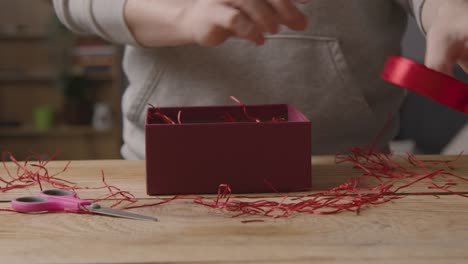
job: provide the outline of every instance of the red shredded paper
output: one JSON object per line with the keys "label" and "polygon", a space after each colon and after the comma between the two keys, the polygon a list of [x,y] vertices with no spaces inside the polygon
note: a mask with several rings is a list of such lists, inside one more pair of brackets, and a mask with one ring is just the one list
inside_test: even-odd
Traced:
{"label": "red shredded paper", "polygon": [[[351,179],[336,187],[326,190],[297,194],[278,193],[272,185],[266,182],[275,195],[266,197],[233,195],[230,186],[226,184],[219,184],[216,198],[197,195],[179,195],[168,198],[154,198],[155,202],[139,205],[134,204],[139,201],[134,195],[115,186],[108,184],[103,171],[101,171],[102,186],[92,187],[85,186],[57,177],[69,168],[69,161],[60,173],[50,174],[45,166],[56,157],[57,153],[53,155],[47,160],[41,160],[39,155],[34,155],[21,162],[17,161],[11,153],[5,152],[2,156],[3,165],[9,179],[0,177],[0,193],[16,189],[37,187],[42,190],[43,183],[47,183],[56,188],[78,192],[84,189],[103,189],[108,193],[94,199],[93,202],[106,201],[113,201],[112,207],[118,207],[122,209],[132,209],[162,205],[180,199],[190,199],[193,203],[215,209],[220,209],[230,213],[231,217],[248,216],[262,217],[262,219],[250,219],[241,221],[247,223],[263,222],[265,218],[281,218],[288,217],[298,214],[335,214],[348,211],[358,213],[364,208],[383,204],[393,200],[403,198],[405,189],[420,184],[424,186],[429,190],[438,190],[442,193],[454,194],[459,196],[468,198],[466,194],[450,190],[458,184],[454,180],[468,181],[468,179],[453,173],[454,168],[452,164],[459,159],[461,155],[451,160],[422,160],[409,153],[406,158],[389,154],[373,151],[382,133],[377,138],[371,146],[353,148],[349,153],[336,155],[336,164],[347,163],[353,164],[354,168],[362,171],[362,175]],[[177,123],[158,110],[154,112],[153,118],[158,118],[169,124],[181,124],[182,111],[178,112]],[[248,120],[255,122],[261,122],[257,118],[249,116],[245,107],[241,102],[232,98],[243,107],[243,111]],[[12,173],[6,166],[7,156],[16,166],[16,172]],[[223,120],[235,122],[231,116],[225,115]],[[436,195],[429,191],[418,193],[423,194]],[[14,211],[10,209],[0,209],[0,211]],[[408,166],[402,166],[405,161]]]}
{"label": "red shredded paper", "polygon": [[[350,154],[341,154],[336,156],[336,163],[352,163],[358,169],[362,170],[363,174],[329,190],[291,195],[278,193],[269,197],[233,195],[230,187],[224,183],[219,185],[217,197],[208,197],[197,195],[179,195],[168,198],[154,198],[156,202],[140,205],[134,205],[138,200],[129,192],[107,183],[104,172],[101,173],[102,186],[92,187],[81,186],[76,183],[59,178],[58,175],[66,170],[71,163],[67,163],[60,173],[50,174],[45,166],[53,159],[44,161],[35,156],[35,161],[29,159],[23,162],[19,162],[9,153],[3,153],[3,165],[10,179],[0,178],[0,192],[7,192],[14,189],[37,187],[42,190],[43,183],[47,183],[57,188],[68,190],[79,191],[85,189],[103,189],[108,193],[93,200],[93,202],[106,201],[113,201],[112,207],[118,206],[122,209],[131,209],[162,205],[180,199],[191,199],[193,203],[215,209],[220,209],[231,213],[232,218],[246,215],[273,218],[289,217],[293,215],[302,213],[311,214],[335,214],[346,211],[359,213],[361,209],[373,205],[377,205],[405,197],[404,190],[419,183],[424,184],[427,189],[436,189],[444,193],[456,194],[462,197],[468,197],[466,194],[449,190],[456,185],[455,179],[468,181],[468,179],[450,172],[454,169],[452,165],[461,155],[451,160],[422,160],[413,155],[408,155],[406,161],[410,166],[402,166],[392,155],[374,152],[366,148],[354,148]],[[12,173],[6,166],[6,156],[16,165],[16,173]],[[370,187],[360,187],[364,184],[370,180],[377,183]],[[262,222],[262,218],[252,220],[244,220],[243,223]],[[13,211],[10,209],[1,209],[0,211]],[[420,194],[433,194],[429,192]]]}
{"label": "red shredded paper", "polygon": [[[17,161],[11,153],[7,152],[2,152],[2,158],[3,166],[7,174],[10,179],[5,179],[0,176],[0,192],[4,193],[14,189],[20,189],[32,187],[38,187],[41,192],[43,189],[43,184],[47,183],[55,188],[77,192],[79,190],[88,189],[92,189],[96,190],[101,189],[106,189],[108,193],[102,197],[97,198],[92,202],[97,202],[105,200],[116,199],[118,200],[111,207],[115,207],[125,201],[132,202],[136,202],[137,200],[130,192],[122,190],[114,186],[107,184],[103,171],[101,171],[103,186],[92,187],[80,186],[77,183],[60,178],[57,176],[59,175],[67,170],[71,162],[69,161],[61,171],[51,175],[45,166],[59,154],[57,152],[47,160],[41,160],[40,155],[32,155],[22,162]],[[16,165],[16,172],[14,173],[9,170],[6,165],[7,158]]]}
{"label": "red shredded paper", "polygon": [[[243,115],[242,120],[238,120],[232,115],[228,113],[225,113],[221,116],[219,121],[230,122],[236,122],[240,121],[245,122],[254,122],[258,123],[263,122],[282,122],[286,121],[286,118],[279,116],[275,116],[270,119],[272,120],[260,120],[260,118],[255,117],[249,114],[247,110],[247,106],[234,96],[229,97],[235,102],[241,107],[242,107],[242,111]],[[177,118],[177,122],[172,118],[165,114],[159,106],[155,106],[149,103],[149,107],[154,111],[149,111],[149,117],[150,123],[155,123],[172,124],[170,125],[177,124],[182,124],[181,115],[182,117],[182,111],[178,111]]]}

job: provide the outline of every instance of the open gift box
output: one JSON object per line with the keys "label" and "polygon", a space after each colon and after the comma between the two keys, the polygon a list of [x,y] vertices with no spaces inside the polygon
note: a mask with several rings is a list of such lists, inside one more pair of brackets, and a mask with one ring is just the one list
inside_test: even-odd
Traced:
{"label": "open gift box", "polygon": [[[148,108],[145,130],[146,138],[146,157],[147,191],[148,195],[216,193],[220,184],[228,184],[234,193],[282,192],[301,191],[311,188],[311,123],[300,111],[290,105],[274,105],[226,106]],[[162,112],[165,118],[159,118]]]}

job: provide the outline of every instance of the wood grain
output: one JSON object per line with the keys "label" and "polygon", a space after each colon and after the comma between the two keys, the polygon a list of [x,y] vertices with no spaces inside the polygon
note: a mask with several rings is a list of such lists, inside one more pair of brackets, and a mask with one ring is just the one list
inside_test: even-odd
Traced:
{"label": "wood grain", "polygon": [[231,218],[222,211],[195,206],[188,201],[179,201],[157,207],[135,210],[139,212],[160,217],[161,222],[144,222],[89,215],[57,214],[24,215],[3,213],[0,228],[0,254],[4,263],[165,263],[225,263],[309,263],[313,262],[326,263],[348,262],[355,263],[437,263],[462,262],[468,258],[468,201],[460,197],[449,196],[438,199],[432,197],[410,196],[402,200],[365,210],[358,216],[352,213],[327,216],[303,215],[288,219],[268,220],[264,223],[242,224],[239,218]]}
{"label": "wood grain", "polygon": [[[352,212],[326,216],[310,215],[299,215],[285,219],[267,219],[263,222],[243,224],[242,220],[259,219],[250,217],[234,218],[227,212],[196,205],[189,199],[175,201],[171,203],[149,208],[133,209],[134,212],[158,217],[161,222],[147,222],[92,215],[64,214],[23,214],[0,212],[0,249],[1,263],[207,263],[427,263],[464,263],[468,257],[468,199],[453,195],[443,195],[438,198],[432,195],[414,195],[410,193],[403,198],[387,204],[366,208],[358,215]],[[144,161],[73,161],[63,176],[87,186],[100,186],[100,170],[104,170],[110,183],[131,191],[144,203],[155,201],[144,194]],[[333,165],[333,157],[313,157],[313,171],[314,184],[327,187],[359,174],[348,165]],[[1,194],[4,201],[19,195],[35,194],[38,190],[30,189]],[[464,156],[455,165],[458,174],[467,176],[468,157]],[[62,161],[53,161],[49,166],[50,172],[62,170],[66,163]],[[79,194],[85,198],[94,198],[101,193],[90,190]],[[467,184],[459,184],[460,191],[468,192]],[[8,208],[9,202],[0,202],[0,208]],[[4,170],[0,169],[0,175],[5,176]],[[9,162],[8,168],[15,167]],[[418,191],[419,186],[411,190]]]}
{"label": "wood grain", "polygon": [[[143,161],[104,160],[106,161],[73,161],[65,172],[60,177],[89,187],[102,186],[101,179],[101,170],[103,171],[109,183],[118,187],[124,190],[128,190],[138,198],[150,198],[146,195],[145,186],[145,165]],[[336,165],[332,156],[318,156],[312,158],[312,176],[313,188],[320,189],[325,189],[334,187],[352,178],[360,175],[362,171],[352,168],[351,164],[344,164]],[[31,189],[16,190],[6,193],[0,193],[0,201],[8,201],[15,197],[34,194],[38,192],[38,188],[29,188]],[[452,172],[468,178],[468,156],[463,156],[452,165],[457,169]],[[418,185],[412,186],[404,190],[405,193],[434,192],[439,193],[427,189],[427,184],[422,183]],[[93,199],[105,193],[105,191],[87,190],[83,190],[78,193],[84,199]],[[67,162],[65,161],[53,161],[47,167],[51,173],[59,172],[63,170]],[[452,189],[455,191],[468,191],[468,182],[458,181],[459,185]],[[420,158],[429,159],[454,159],[454,157],[423,156]],[[17,166],[10,163],[6,166],[13,172]],[[6,177],[6,173],[4,169],[0,167],[0,177]]]}

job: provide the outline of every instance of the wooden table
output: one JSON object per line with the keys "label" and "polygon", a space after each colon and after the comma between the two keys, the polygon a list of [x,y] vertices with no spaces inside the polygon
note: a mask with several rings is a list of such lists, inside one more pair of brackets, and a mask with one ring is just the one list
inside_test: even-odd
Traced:
{"label": "wooden table", "polygon": [[[358,215],[351,213],[324,216],[316,215],[301,215],[285,219],[270,220],[260,223],[244,224],[240,221],[248,218],[233,218],[226,212],[193,204],[189,199],[175,201],[171,203],[151,208],[134,209],[135,212],[159,217],[160,222],[146,222],[91,215],[63,214],[38,214],[34,215],[0,212],[0,263],[310,263],[468,263],[468,199],[454,195],[441,195],[439,199],[431,195],[415,195],[422,190],[415,187],[406,191],[407,197],[390,203],[365,209]],[[73,161],[67,171],[62,174],[62,178],[71,179],[83,185],[95,186],[100,184],[100,170],[104,170],[109,182],[131,192],[144,201],[152,198],[145,196],[144,161],[116,161]],[[359,173],[348,165],[334,165],[332,157],[315,157],[313,161],[313,179],[316,187],[331,187]],[[9,207],[8,200],[19,195],[36,194],[37,188],[28,190],[14,191],[0,194],[1,208]],[[459,175],[468,176],[468,156],[463,156],[454,164]],[[66,163],[54,160],[49,166],[50,171],[61,170]],[[80,196],[91,199],[99,195],[98,191],[81,191]],[[457,190],[468,193],[468,184],[461,182]],[[0,168],[0,176],[5,177],[5,171]]]}

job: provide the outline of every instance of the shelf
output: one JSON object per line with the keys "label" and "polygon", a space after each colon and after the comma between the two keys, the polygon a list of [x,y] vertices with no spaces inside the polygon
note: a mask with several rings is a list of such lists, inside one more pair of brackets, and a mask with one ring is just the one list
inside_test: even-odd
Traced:
{"label": "shelf", "polygon": [[[18,73],[9,73],[5,74],[0,72],[0,82],[51,82],[55,81],[54,75],[50,73],[45,72],[41,73],[24,73],[26,74]],[[92,81],[106,82],[107,81],[112,81],[116,78],[110,74],[86,74],[87,78]]]}
{"label": "shelf", "polygon": [[0,40],[4,41],[13,40],[13,41],[20,40],[29,40],[27,41],[34,40],[45,40],[49,37],[45,34],[37,33],[10,33],[0,32]]}
{"label": "shelf", "polygon": [[[29,41],[34,40],[39,41],[43,41],[49,39],[50,37],[47,33],[31,32],[13,33],[5,32],[1,32],[0,30],[0,40],[3,41],[20,41],[24,40]],[[101,41],[106,42],[99,37],[95,35],[89,34],[83,34],[79,35],[75,35],[76,39],[80,40],[84,40]]]}
{"label": "shelf", "polygon": [[49,136],[80,136],[97,135],[106,134],[112,131],[112,130],[103,131],[99,131],[90,126],[74,126],[63,125],[54,127],[47,131],[40,131],[32,127],[27,126],[6,128],[0,128],[0,137],[29,137],[42,136],[40,137]]}
{"label": "shelf", "polygon": [[[63,27],[54,16],[53,5],[45,3],[51,0],[31,1],[27,0],[0,1],[0,9],[5,13],[0,26],[0,103],[4,113],[0,117],[0,150],[9,150],[18,157],[28,157],[31,152],[50,153],[60,150],[59,159],[87,159],[120,158],[120,150],[122,142],[122,115],[120,109],[122,86],[124,85],[121,67],[122,48],[101,38],[97,35],[89,35],[75,34]],[[62,87],[70,83],[74,86],[88,86],[89,90],[88,98],[93,105],[98,102],[106,102],[112,110],[113,127],[110,131],[96,131],[91,124],[80,126],[71,126],[66,121],[65,99]],[[42,105],[49,105],[54,113],[54,127],[47,131],[36,130],[34,108]],[[68,71],[83,74],[87,80],[67,78],[59,79],[59,73]],[[107,56],[114,58],[105,60]]]}

